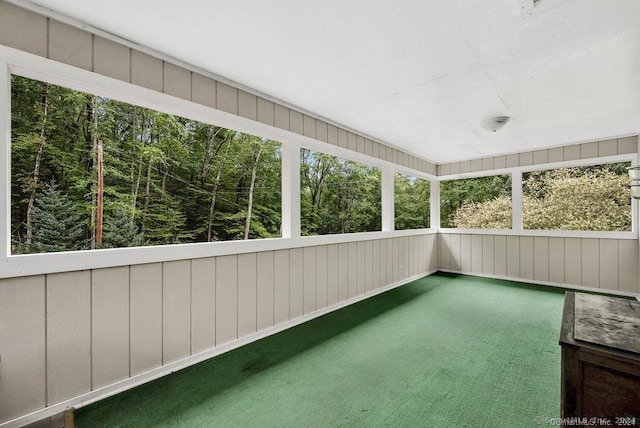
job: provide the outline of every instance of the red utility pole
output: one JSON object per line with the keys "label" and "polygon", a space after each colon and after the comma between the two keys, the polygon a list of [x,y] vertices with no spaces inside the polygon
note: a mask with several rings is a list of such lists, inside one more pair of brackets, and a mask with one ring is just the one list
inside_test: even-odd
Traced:
{"label": "red utility pole", "polygon": [[96,227],[96,244],[102,244],[103,220],[103,153],[102,140],[98,140],[97,151],[98,176],[97,179],[97,204]]}

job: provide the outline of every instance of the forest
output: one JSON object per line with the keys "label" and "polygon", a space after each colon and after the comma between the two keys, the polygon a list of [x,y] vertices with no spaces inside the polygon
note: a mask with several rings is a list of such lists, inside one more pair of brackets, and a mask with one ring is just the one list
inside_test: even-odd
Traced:
{"label": "forest", "polygon": [[[11,80],[11,225],[13,254],[246,239],[279,237],[281,224],[281,146],[277,142],[106,98],[14,75]],[[101,187],[103,215],[98,210],[98,170],[102,171]],[[102,151],[102,163],[97,161]]]}
{"label": "forest", "polygon": [[[56,85],[15,75],[11,79],[11,253],[16,254],[281,237],[281,146],[278,142]],[[523,222],[526,229],[631,231],[630,191],[627,186],[626,163],[611,164],[530,172],[523,175]],[[301,231],[302,236],[375,231],[381,230],[381,170],[376,167],[303,148],[300,153]],[[490,176],[440,182],[441,227],[509,229],[511,225],[511,175]],[[398,173],[394,177],[396,230],[425,228],[430,226],[430,181]]]}

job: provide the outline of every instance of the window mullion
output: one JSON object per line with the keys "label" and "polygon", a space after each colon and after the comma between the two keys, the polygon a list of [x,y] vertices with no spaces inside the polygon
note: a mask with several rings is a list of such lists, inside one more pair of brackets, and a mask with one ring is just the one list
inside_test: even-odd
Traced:
{"label": "window mullion", "polygon": [[512,185],[512,230],[517,231],[522,231],[523,226],[522,213],[522,172],[518,170],[513,172],[511,181]]}
{"label": "window mullion", "polygon": [[300,210],[300,144],[296,142],[288,142],[282,144],[282,238],[299,238],[301,235]]}
{"label": "window mullion", "polygon": [[381,188],[382,192],[382,231],[393,231],[395,227],[394,222],[394,170],[388,166],[383,166],[381,174],[382,184]]}

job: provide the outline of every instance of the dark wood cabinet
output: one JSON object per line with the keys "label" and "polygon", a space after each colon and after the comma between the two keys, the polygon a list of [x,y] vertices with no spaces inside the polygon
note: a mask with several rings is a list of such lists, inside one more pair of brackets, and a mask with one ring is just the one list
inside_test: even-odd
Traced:
{"label": "dark wood cabinet", "polygon": [[[601,418],[602,422],[594,426],[633,426],[640,427],[640,304],[637,300],[580,293],[566,292],[560,339],[562,355],[561,368],[561,417],[566,418],[576,417],[593,418]],[[603,421],[611,421],[609,425]]]}

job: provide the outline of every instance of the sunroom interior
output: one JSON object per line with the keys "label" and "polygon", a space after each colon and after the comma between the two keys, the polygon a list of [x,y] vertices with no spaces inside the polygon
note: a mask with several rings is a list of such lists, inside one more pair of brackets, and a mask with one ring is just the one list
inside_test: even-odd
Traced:
{"label": "sunroom interior", "polygon": [[[84,2],[0,0],[0,199],[0,426],[73,426],[75,412],[78,426],[161,424],[239,426],[530,426],[560,416],[560,325],[565,290],[640,300],[638,203],[626,169],[640,164],[640,3],[630,0],[525,0],[426,2],[187,2],[180,8],[154,2]],[[84,197],[82,246],[56,247],[33,228],[46,193],[55,194],[55,179],[66,193]],[[131,112],[175,121],[180,149],[159,147],[164,135],[151,135],[135,159],[112,141],[118,127],[96,117],[122,118]],[[96,127],[76,143],[87,150],[74,179],[64,147],[50,136],[65,126],[75,132],[79,120],[54,112],[81,99],[101,106],[82,119]],[[106,243],[117,197],[140,226],[133,245],[102,245],[103,198]],[[519,333],[540,339],[520,354],[497,351],[485,333],[498,317],[513,336],[499,338],[504,351]],[[188,163],[202,134],[229,135],[210,158],[210,167]],[[549,382],[517,389],[520,375],[538,363]],[[465,347],[465,362],[441,336],[485,346],[481,357]],[[476,359],[489,360],[512,371],[485,379]],[[394,365],[392,348],[414,356],[407,372]],[[346,348],[329,348],[356,331],[370,334]],[[152,233],[174,218],[180,219],[176,234]],[[234,204],[217,182],[236,179]],[[215,397],[203,397],[218,377],[226,379]],[[461,392],[468,379],[478,379],[470,399]],[[144,217],[166,197],[163,215]],[[186,232],[190,207],[200,223]],[[591,217],[582,224],[568,205]],[[141,129],[130,132],[139,144],[145,137]],[[374,368],[358,378],[358,370],[368,363]],[[234,177],[222,174],[224,165],[235,168]],[[178,420],[162,412],[179,407]],[[35,130],[31,140],[19,132],[22,128]],[[116,162],[132,173],[115,174]],[[104,138],[105,191],[101,181]],[[363,404],[362,390],[377,402]],[[277,371],[296,363],[291,375]],[[461,366],[444,375],[446,363]],[[478,188],[491,195],[476,199]],[[497,411],[490,403],[506,399]],[[279,400],[290,407],[273,410]],[[296,385],[292,377],[314,385]]]}

